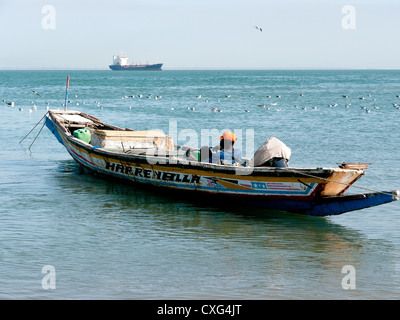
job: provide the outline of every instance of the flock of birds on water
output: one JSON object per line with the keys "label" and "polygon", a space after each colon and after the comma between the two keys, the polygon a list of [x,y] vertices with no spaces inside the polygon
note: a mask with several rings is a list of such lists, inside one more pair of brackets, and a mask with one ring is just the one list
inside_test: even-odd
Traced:
{"label": "flock of birds on water", "polygon": [[[281,95],[266,95],[265,97],[269,102],[257,104],[257,108],[276,111],[283,111],[278,105],[278,101],[282,98]],[[381,109],[376,103],[376,99],[370,95],[358,97],[358,101],[365,101],[372,104],[371,106],[362,105],[359,107],[367,113],[370,113],[372,109]],[[158,100],[164,98],[160,95],[146,94],[148,95],[139,94],[137,95],[127,95],[122,97],[122,99],[129,99],[140,98]],[[307,107],[296,104],[292,107],[306,111],[310,108],[314,110],[318,110],[318,106]],[[28,110],[30,114],[37,109],[37,104],[33,101],[31,101],[31,106]],[[9,107],[15,107],[15,102],[5,99],[1,100]],[[212,106],[209,111],[216,112],[223,112],[222,108]],[[68,100],[66,105],[70,106],[74,105],[79,106],[79,102]],[[201,94],[194,97],[196,99],[204,99],[204,103],[210,102],[210,98],[205,100]],[[103,107],[99,100],[94,100],[95,105],[101,109],[103,109]],[[326,105],[330,108],[334,108],[339,106],[338,102]],[[393,108],[400,110],[400,102],[398,103],[392,103]],[[33,89],[29,89],[33,94],[41,97],[42,95],[37,91]],[[190,111],[196,111],[195,107],[187,106],[186,109]],[[343,107],[348,108],[352,107],[352,103],[346,103]],[[46,102],[45,110],[50,110],[50,103]],[[221,103],[221,98],[217,98],[213,103]],[[342,95],[342,99],[349,99],[349,95]],[[250,108],[244,108],[243,112],[251,112]],[[232,95],[228,94],[223,97],[228,100]],[[19,111],[24,111],[24,107],[19,107]],[[304,94],[300,93],[299,96],[304,98]],[[128,109],[134,109],[131,104]],[[170,110],[175,110],[175,108],[171,106]],[[395,98],[400,98],[400,95],[396,95]],[[64,108],[64,102],[60,105]],[[251,95],[249,97],[253,98],[255,96]],[[86,105],[85,101],[81,104]],[[79,96],[75,95],[73,96],[76,98]]]}

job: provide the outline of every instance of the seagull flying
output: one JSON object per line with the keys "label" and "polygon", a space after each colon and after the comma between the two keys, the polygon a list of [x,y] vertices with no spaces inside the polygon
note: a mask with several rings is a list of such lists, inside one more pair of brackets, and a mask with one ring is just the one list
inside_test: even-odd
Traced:
{"label": "seagull flying", "polygon": [[31,89],[32,92],[37,95],[40,96],[40,94],[36,91]]}
{"label": "seagull flying", "polygon": [[255,26],[256,29],[262,31],[262,28],[258,26]]}

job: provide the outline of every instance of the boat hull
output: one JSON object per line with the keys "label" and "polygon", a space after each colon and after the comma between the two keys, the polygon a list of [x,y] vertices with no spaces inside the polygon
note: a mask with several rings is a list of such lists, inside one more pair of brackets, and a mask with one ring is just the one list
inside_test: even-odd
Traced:
{"label": "boat hull", "polygon": [[[396,200],[398,196],[394,193],[363,194],[354,196],[342,196],[340,190],[335,191],[337,195],[333,197],[324,197],[320,195],[327,189],[328,180],[336,175],[341,175],[341,179],[348,178],[351,183],[358,179],[361,174],[358,170],[308,169],[272,168],[258,171],[251,168],[235,168],[227,166],[217,166],[188,161],[180,161],[152,155],[140,156],[135,156],[108,151],[96,146],[92,146],[72,136],[52,117],[48,115],[46,119],[46,125],[77,163],[101,176],[122,180],[128,183],[141,184],[154,188],[172,191],[185,191],[193,195],[201,195],[258,206],[264,208],[319,216],[334,215]],[[344,190],[349,186],[335,183]]]}
{"label": "boat hull", "polygon": [[109,65],[109,68],[114,71],[161,71],[162,69],[162,65],[164,64],[154,64],[150,65]]}

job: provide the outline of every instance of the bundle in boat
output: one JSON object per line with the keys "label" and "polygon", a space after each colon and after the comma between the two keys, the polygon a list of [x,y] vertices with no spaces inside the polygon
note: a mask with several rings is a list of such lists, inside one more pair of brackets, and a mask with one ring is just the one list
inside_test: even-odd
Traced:
{"label": "bundle in boat", "polygon": [[165,134],[164,132],[159,130],[141,131],[117,130],[93,130],[90,144],[104,148],[117,150],[142,149],[172,150],[173,150],[173,139]]}

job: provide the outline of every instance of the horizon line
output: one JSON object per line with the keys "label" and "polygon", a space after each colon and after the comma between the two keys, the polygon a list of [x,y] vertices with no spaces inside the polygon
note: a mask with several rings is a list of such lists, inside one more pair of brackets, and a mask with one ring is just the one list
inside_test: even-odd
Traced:
{"label": "horizon line", "polygon": [[[345,68],[341,67],[335,68],[325,68],[307,67],[285,68],[229,68],[207,67],[172,67],[165,69],[159,70],[160,71],[291,71],[289,70],[296,71],[348,71],[377,70],[400,70],[400,68],[393,68],[389,67],[385,68]],[[105,71],[116,72],[107,68],[48,68],[44,67],[40,68],[1,68],[0,66],[0,71]],[[154,69],[154,72],[158,71]]]}

